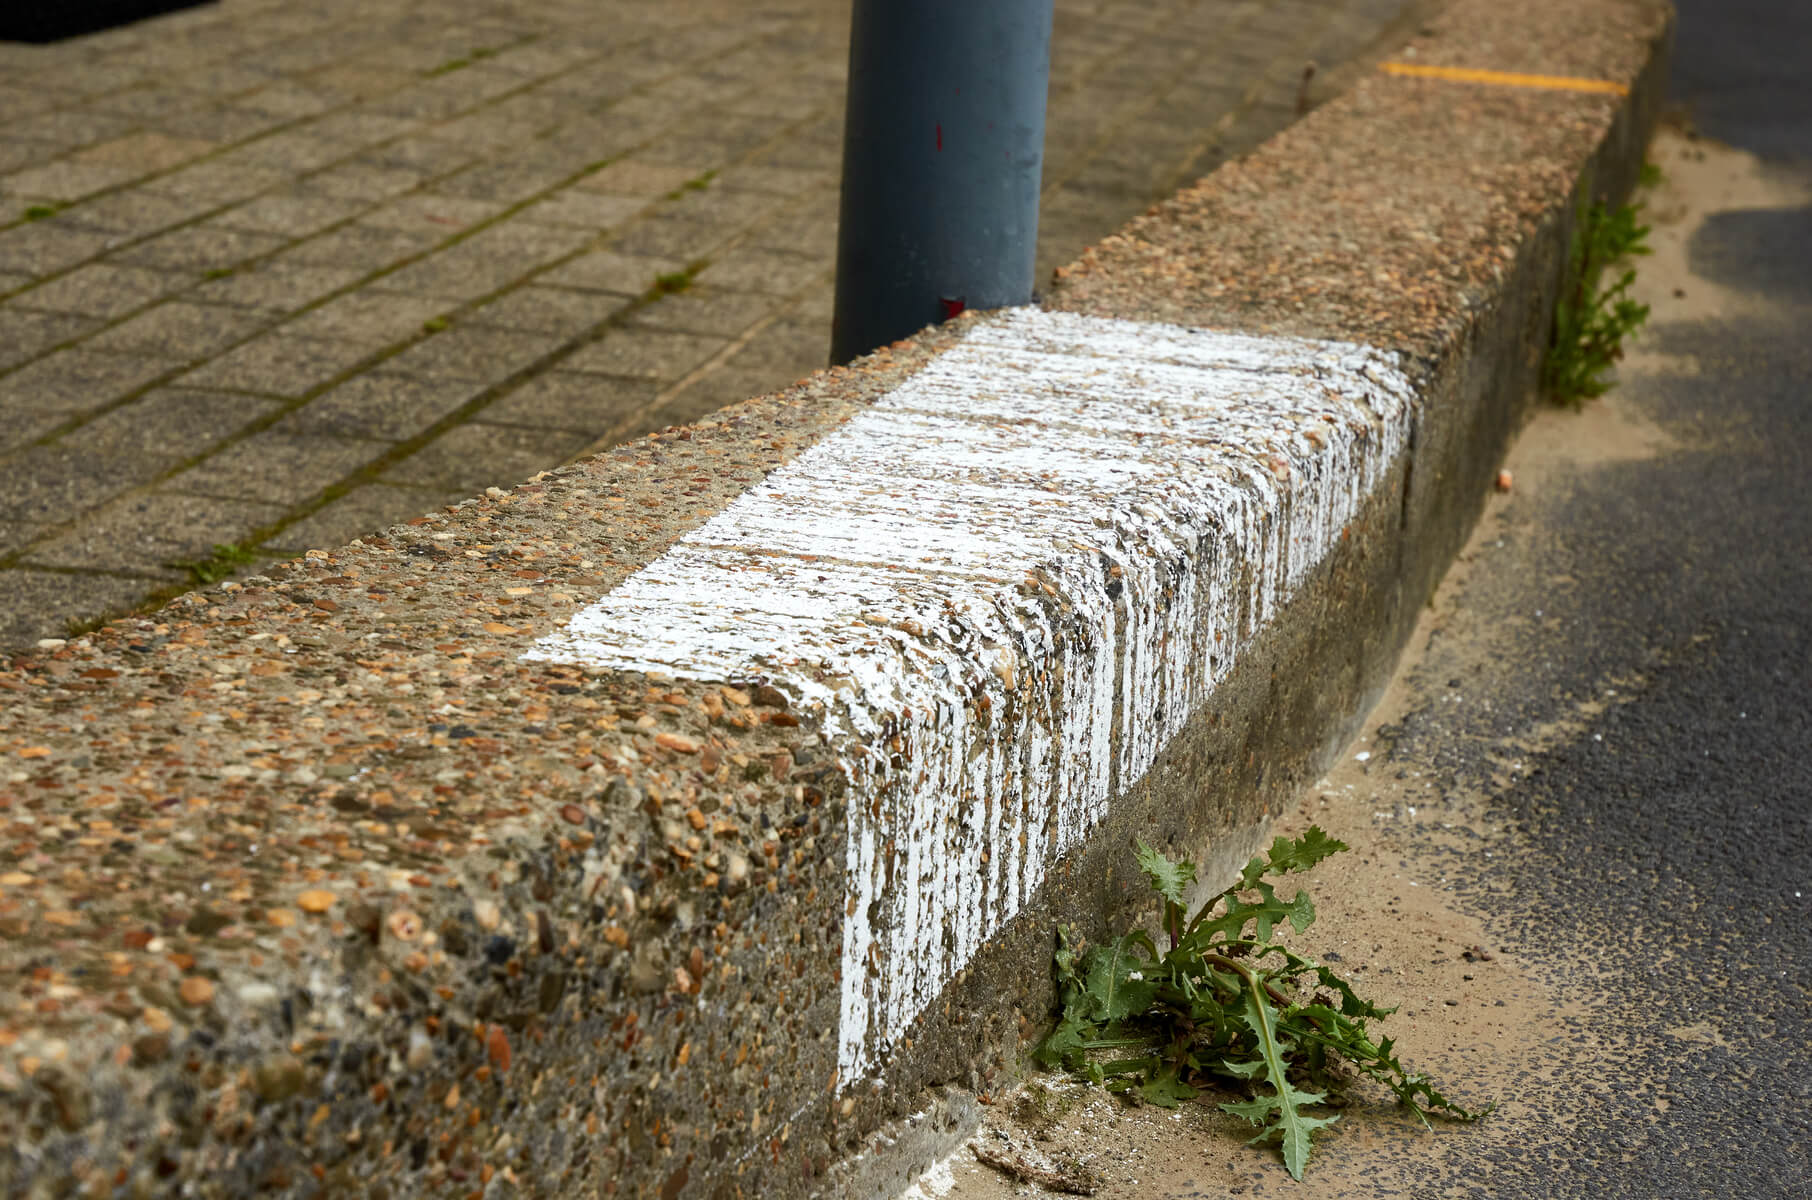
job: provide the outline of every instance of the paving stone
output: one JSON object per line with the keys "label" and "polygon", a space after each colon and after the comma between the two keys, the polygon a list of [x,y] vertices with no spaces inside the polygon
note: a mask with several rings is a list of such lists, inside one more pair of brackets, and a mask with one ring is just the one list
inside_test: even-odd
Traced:
{"label": "paving stone", "polygon": [[164,490],[214,497],[248,499],[289,506],[299,504],[318,496],[323,490],[374,462],[389,448],[385,443],[354,440],[268,429],[232,444],[220,453],[166,481]]}
{"label": "paving stone", "polygon": [[566,71],[584,62],[595,67],[603,57],[597,50],[587,46],[539,40],[532,43],[514,46],[486,60],[491,68],[539,78]]}
{"label": "paving stone", "polygon": [[553,287],[525,286],[506,293],[500,298],[472,311],[463,321],[471,324],[542,333],[564,340],[589,333],[603,322],[626,309],[632,302],[631,298],[612,294]]}
{"label": "paving stone", "polygon": [[30,139],[16,139],[5,136],[4,131],[0,131],[0,176],[18,170],[39,165],[55,157],[62,149],[57,144]]}
{"label": "paving stone", "polygon": [[286,511],[279,505],[155,492],[121,499],[74,530],[33,547],[23,560],[32,565],[99,569],[126,572],[181,581],[191,578],[185,564],[210,559],[217,545],[237,545],[247,540],[256,529],[276,522]]}
{"label": "paving stone", "polygon": [[728,405],[776,391],[793,383],[800,376],[768,371],[735,370],[728,367],[712,371],[687,386],[659,407],[641,411],[639,420],[618,431],[621,437],[631,437],[671,425],[692,423]]}
{"label": "paving stone", "polygon": [[413,193],[395,198],[364,214],[359,220],[362,225],[417,233],[444,239],[498,215],[507,208],[506,204],[427,191]]}
{"label": "paving stone", "polygon": [[795,314],[782,319],[764,329],[762,335],[751,340],[726,361],[726,369],[772,374],[789,382],[828,364],[830,325],[827,319],[811,315]]}
{"label": "paving stone", "polygon": [[358,161],[385,168],[404,168],[418,171],[427,179],[444,178],[474,163],[480,156],[474,148],[418,134],[366,150],[358,157]]}
{"label": "paving stone", "polygon": [[[316,90],[346,101],[366,100],[389,95],[416,82],[418,78],[414,73],[366,64],[344,63],[310,73],[309,83]],[[386,120],[407,120],[387,117]]]}
{"label": "paving stone", "polygon": [[366,342],[341,339],[293,336],[286,327],[258,337],[214,358],[177,380],[184,386],[247,391],[271,396],[300,397],[352,368],[372,355],[376,347]]}
{"label": "paving stone", "polygon": [[686,375],[729,344],[729,339],[643,329],[619,329],[610,331],[597,341],[582,348],[560,364],[562,369],[611,375],[676,380]]}
{"label": "paving stone", "polygon": [[0,646],[28,646],[41,638],[62,637],[73,624],[128,610],[147,592],[146,581],[107,575],[64,574],[39,570],[0,570]]}
{"label": "paving stone", "polygon": [[[399,118],[371,112],[340,110],[293,127],[294,131],[318,140],[341,147],[343,154],[367,148],[421,130],[420,123],[406,118]],[[311,83],[320,87],[324,77],[319,74],[311,77]]]}
{"label": "paving stone", "polygon": [[588,435],[566,431],[471,423],[452,429],[384,473],[387,481],[425,487],[476,492],[488,486],[512,486],[547,468],[561,464],[582,452],[592,440]]}
{"label": "paving stone", "polygon": [[522,210],[518,219],[532,223],[576,227],[598,232],[617,226],[637,216],[647,207],[647,201],[633,196],[586,192],[567,188],[545,200],[537,202]]}
{"label": "paving stone", "polygon": [[272,429],[297,433],[397,441],[416,437],[484,392],[486,383],[452,380],[427,380],[400,375],[374,372],[351,378],[283,417]]}
{"label": "paving stone", "polygon": [[[733,232],[771,219],[790,201],[796,201],[797,196],[783,196],[747,188],[722,184],[715,179],[703,187],[682,187],[674,197],[662,202],[660,216],[691,222],[715,224]],[[835,193],[831,192],[830,212],[835,213]]]}
{"label": "paving stone", "polygon": [[305,237],[328,227],[361,215],[368,207],[365,203],[290,191],[269,193],[256,197],[209,220],[208,226],[280,236],[291,239]]}
{"label": "paving stone", "polygon": [[703,174],[708,167],[651,163],[633,160],[624,160],[612,163],[576,182],[575,186],[584,190],[643,198],[650,201],[662,197]]}
{"label": "paving stone", "polygon": [[536,282],[575,288],[604,291],[627,296],[639,296],[653,286],[657,276],[683,271],[686,264],[680,260],[631,256],[609,251],[596,251],[579,256],[539,276]]}
{"label": "paving stone", "polygon": [[139,356],[135,357],[93,353],[84,349],[66,349],[44,357],[0,378],[0,408],[9,413],[24,410],[53,412],[69,415],[90,411],[114,402],[174,369],[171,361]]}
{"label": "paving stone", "polygon": [[32,139],[54,144],[64,151],[108,140],[129,133],[135,124],[132,120],[115,115],[88,110],[60,109],[15,118],[7,121],[7,137]]}
{"label": "paving stone", "polygon": [[0,371],[34,359],[60,343],[71,341],[99,326],[97,319],[61,313],[30,311],[11,303],[0,308]]}
{"label": "paving stone", "polygon": [[205,160],[145,181],[140,186],[146,190],[175,198],[210,203],[213,208],[223,208],[256,194],[287,183],[292,177],[288,172],[274,168],[220,165]]}
{"label": "paving stone", "polygon": [[231,270],[250,260],[278,250],[289,244],[289,239],[275,235],[203,224],[177,229],[161,234],[111,255],[108,261],[171,270],[188,270],[200,273]]}
{"label": "paving stone", "polygon": [[725,169],[718,174],[715,183],[726,188],[770,193],[784,197],[796,197],[831,182],[822,171],[795,168],[738,164]]}
{"label": "paving stone", "polygon": [[573,172],[565,166],[528,163],[487,163],[474,166],[437,181],[435,187],[437,192],[455,196],[513,204],[532,198],[565,183]]}
{"label": "paving stone", "polygon": [[384,278],[384,289],[465,301],[483,296],[524,279],[540,267],[563,258],[590,240],[589,232],[514,222],[487,228],[450,247],[443,249]]}
{"label": "paving stone", "polygon": [[779,303],[772,297],[758,293],[725,291],[706,287],[694,287],[684,292],[664,297],[637,310],[627,321],[628,326],[693,333],[735,336],[775,311]]}
{"label": "paving stone", "polygon": [[421,333],[425,322],[443,315],[447,308],[445,303],[420,297],[373,291],[361,291],[336,298],[285,323],[278,332],[298,336],[335,339],[374,348],[403,340]]}
{"label": "paving stone", "polygon": [[473,300],[497,291],[521,280],[533,272],[534,267],[510,256],[500,256],[483,247],[462,242],[441,250],[386,275],[378,282],[386,290],[454,302]]}
{"label": "paving stone", "polygon": [[[41,439],[70,420],[69,414],[50,410],[9,409],[0,423],[0,456]],[[4,531],[0,531],[0,554],[12,548],[5,544],[6,538]]]}
{"label": "paving stone", "polygon": [[610,237],[604,246],[608,250],[629,256],[666,258],[683,262],[693,262],[710,256],[735,237],[737,228],[722,223],[689,221],[663,214],[657,214],[637,221]]}
{"label": "paving stone", "polygon": [[776,295],[789,295],[819,279],[835,268],[833,263],[821,259],[744,246],[732,251],[710,263],[700,274],[699,282],[733,290],[765,292]]}
{"label": "paving stone", "polygon": [[[24,549],[34,542],[49,536],[55,527],[48,524],[28,522],[16,518],[0,522],[0,555],[7,555]],[[0,570],[0,577],[5,573]]]}
{"label": "paving stone", "polygon": [[385,229],[354,223],[315,236],[298,243],[279,256],[281,260],[302,264],[358,268],[361,274],[369,274],[389,267],[429,251],[438,239],[431,235],[394,229]]}
{"label": "paving stone", "polygon": [[489,78],[494,87],[498,82],[507,87],[522,87],[522,78],[511,73],[481,73],[477,67],[416,83],[389,94],[373,104],[371,110],[387,115],[422,120],[444,119],[478,105],[484,98],[482,85],[468,92],[461,85]]}
{"label": "paving stone", "polygon": [[423,173],[408,168],[380,166],[361,162],[352,162],[326,168],[303,177],[300,186],[307,191],[346,200],[358,200],[376,203],[415,189],[427,178]]}
{"label": "paving stone", "polygon": [[64,161],[13,172],[0,178],[0,189],[15,195],[56,202],[72,202],[138,178],[142,173],[129,168]]}
{"label": "paving stone", "polygon": [[520,147],[558,123],[557,100],[552,98],[513,97],[511,101],[522,101],[531,107],[556,106],[554,110],[538,117],[525,109],[514,113],[505,110],[513,103],[508,101],[473,111],[452,119],[431,124],[425,131],[432,136],[478,149],[489,154],[496,154]]}
{"label": "paving stone", "polygon": [[252,111],[281,117],[294,118],[316,115],[332,107],[332,97],[289,80],[281,80],[240,97],[236,101],[237,105]]}
{"label": "paving stone", "polygon": [[705,171],[717,171],[762,145],[766,138],[749,136],[737,137],[707,135],[677,136],[668,129],[658,141],[637,150],[638,158],[652,165],[671,164],[684,165],[697,164],[702,166],[701,174]]}
{"label": "paving stone", "polygon": [[222,144],[233,144],[282,125],[293,118],[229,103],[161,115],[154,121],[158,130],[170,136],[194,138]]}
{"label": "paving stone", "polygon": [[[149,174],[170,169],[217,149],[217,144],[208,140],[177,138],[154,132],[138,132],[88,147],[69,156],[72,162],[126,168],[139,174]],[[134,100],[134,111],[141,115],[148,113],[141,97]]]}
{"label": "paving stone", "polygon": [[166,359],[195,361],[203,359],[252,334],[266,321],[261,317],[242,309],[172,300],[164,302],[98,334],[86,341],[85,348],[115,353],[143,353]]}
{"label": "paving stone", "polygon": [[132,239],[161,232],[195,219],[217,206],[212,196],[200,199],[171,197],[137,186],[84,201],[63,212],[59,219],[72,227],[114,235],[109,241],[116,245]]}
{"label": "paving stone", "polygon": [[428,338],[384,362],[386,370],[430,381],[461,381],[488,384],[497,383],[547,357],[562,344],[560,339],[539,334],[462,325]]}
{"label": "paving stone", "polygon": [[251,397],[173,387],[159,387],[99,415],[65,437],[107,460],[137,454],[156,464],[159,471],[206,453],[210,448],[241,432],[248,424],[269,414],[276,406],[273,402]]}
{"label": "paving stone", "polygon": [[622,378],[576,372],[552,371],[533,377],[483,409],[482,416],[489,423],[521,425],[583,432],[595,437],[611,432],[654,401],[660,385],[652,379]]}
{"label": "paving stone", "polygon": [[379,484],[361,485],[301,520],[279,531],[271,542],[299,553],[312,549],[336,549],[359,537],[377,532],[435,510],[447,503],[464,497],[464,490],[455,492]]}
{"label": "paving stone", "polygon": [[163,296],[194,283],[195,276],[94,262],[19,294],[12,303],[25,307],[102,318],[119,317]]}
{"label": "paving stone", "polygon": [[0,475],[0,525],[15,520],[53,525],[70,520],[117,494],[147,482],[176,464],[133,452],[101,452],[84,444],[79,435],[66,435],[50,446],[35,447],[30,454],[14,457]]}
{"label": "paving stone", "polygon": [[275,168],[291,172],[303,172],[328,166],[350,156],[356,148],[286,128],[241,144],[213,159],[214,164],[234,167]]}
{"label": "paving stone", "polygon": [[60,222],[36,221],[0,231],[0,269],[42,277],[97,256],[107,247],[109,238],[99,233],[71,227]]}
{"label": "paving stone", "polygon": [[280,313],[298,310],[361,279],[368,272],[356,267],[339,267],[296,263],[281,256],[241,268],[227,276],[200,283],[187,296],[195,301]]}

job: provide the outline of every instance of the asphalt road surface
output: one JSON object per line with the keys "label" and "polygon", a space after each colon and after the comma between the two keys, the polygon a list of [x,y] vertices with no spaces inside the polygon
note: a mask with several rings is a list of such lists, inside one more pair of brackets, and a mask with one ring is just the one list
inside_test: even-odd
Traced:
{"label": "asphalt road surface", "polygon": [[[1518,443],[1513,491],[1496,499],[1425,623],[1391,700],[1297,821],[1346,806],[1347,833],[1367,867],[1334,885],[1366,891],[1343,917],[1322,902],[1324,924],[1352,921],[1344,960],[1437,1032],[1420,1047],[1468,1100],[1494,1094],[1504,1111],[1475,1129],[1393,1130],[1384,1111],[1349,1112],[1301,1186],[1211,1118],[1100,1107],[1089,1100],[1026,1143],[1051,1156],[1093,1162],[1108,1196],[1812,1198],[1812,427],[1812,88],[1812,6],[1786,0],[1682,0],[1674,88],[1680,111],[1653,149],[1666,179],[1645,195],[1656,251],[1638,281],[1654,312],[1610,395],[1577,414],[1545,413]],[[963,1200],[1018,1194],[1003,1179],[959,1157],[921,1190]],[[1496,952],[1489,965],[1460,959],[1452,942],[1475,936]]]}

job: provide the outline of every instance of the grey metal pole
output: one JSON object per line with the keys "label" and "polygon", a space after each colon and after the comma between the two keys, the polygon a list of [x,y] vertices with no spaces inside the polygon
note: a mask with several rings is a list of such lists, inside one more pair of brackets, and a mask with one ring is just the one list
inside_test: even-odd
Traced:
{"label": "grey metal pole", "polygon": [[1033,286],[1053,0],[854,0],[831,362],[840,364],[968,308],[990,308],[1030,301]]}

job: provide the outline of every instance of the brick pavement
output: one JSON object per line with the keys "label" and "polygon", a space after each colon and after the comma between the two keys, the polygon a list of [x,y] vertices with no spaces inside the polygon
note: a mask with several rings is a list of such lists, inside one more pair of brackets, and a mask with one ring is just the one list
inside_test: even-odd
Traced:
{"label": "brick pavement", "polygon": [[[781,386],[822,365],[828,344],[849,0],[791,0],[765,7],[714,0],[316,0],[229,0],[50,47],[0,45],[0,650],[64,632],[224,572],[354,537],[610,444]],[[1151,203],[1293,120],[1304,61],[1341,64],[1412,13],[1413,0],[1057,0],[1039,264],[1044,275]]]}

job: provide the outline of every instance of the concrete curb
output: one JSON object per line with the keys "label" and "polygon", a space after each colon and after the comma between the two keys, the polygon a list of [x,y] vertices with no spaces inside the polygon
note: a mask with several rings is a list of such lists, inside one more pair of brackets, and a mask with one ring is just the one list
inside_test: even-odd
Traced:
{"label": "concrete curb", "polygon": [[419,522],[14,661],[0,731],[7,842],[0,868],[4,1025],[0,1027],[0,1183],[7,1194],[736,1195],[887,1194],[964,1123],[967,1098],[1003,1083],[1049,1011],[1052,925],[1096,933],[1140,914],[1132,837],[1229,866],[1360,719],[1465,531],[1532,391],[1579,187],[1616,197],[1632,180],[1660,96],[1671,24],[1658,4],[1494,6],[1462,0],[1405,50],[1417,63],[1627,84],[1630,94],[1473,80],[1379,76],[1110,239],[1065,278],[1052,306],[954,322],[859,364]]}

